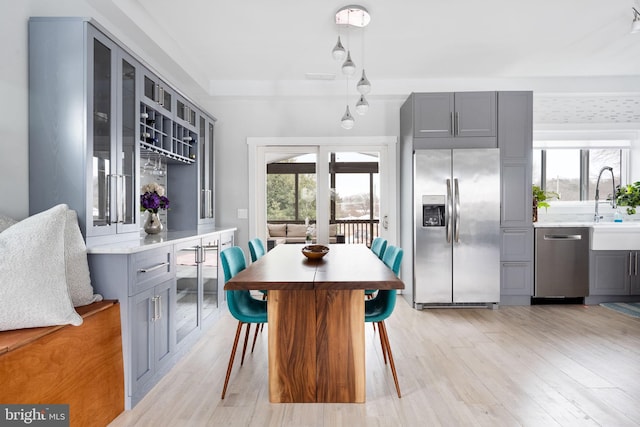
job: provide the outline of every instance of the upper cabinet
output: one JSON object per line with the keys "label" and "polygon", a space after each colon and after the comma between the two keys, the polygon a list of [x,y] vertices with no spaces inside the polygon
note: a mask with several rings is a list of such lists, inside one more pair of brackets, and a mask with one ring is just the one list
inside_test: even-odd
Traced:
{"label": "upper cabinet", "polygon": [[214,201],[215,178],[214,169],[215,164],[214,151],[214,131],[215,119],[204,115],[199,116],[199,134],[200,134],[198,163],[199,175],[200,193],[199,226],[213,225],[214,221],[214,214],[215,210]]}
{"label": "upper cabinet", "polygon": [[462,92],[460,93],[425,93],[415,94],[415,116],[414,137],[495,137],[497,124],[496,92]]}
{"label": "upper cabinet", "polygon": [[175,109],[174,105],[175,101],[175,95],[173,90],[156,75],[145,69],[141,74],[142,96],[142,100],[152,107],[157,109],[167,116],[172,116]]}
{"label": "upper cabinet", "polygon": [[65,203],[77,212],[82,231],[87,239],[138,231],[138,162],[135,119],[137,75],[140,65],[106,36],[82,19],[56,19],[32,18],[29,24],[29,67],[30,213],[34,214],[60,203]]}
{"label": "upper cabinet", "polygon": [[[30,215],[62,203],[77,211],[81,229],[89,246],[125,239],[138,239],[141,226],[140,213],[141,163],[168,164],[165,184],[171,201],[171,210],[167,212],[169,230],[198,230],[201,225],[214,226],[213,211],[213,126],[214,120],[138,60],[93,20],[82,18],[31,18],[29,22],[29,133]],[[200,126],[201,116],[206,124]]]}

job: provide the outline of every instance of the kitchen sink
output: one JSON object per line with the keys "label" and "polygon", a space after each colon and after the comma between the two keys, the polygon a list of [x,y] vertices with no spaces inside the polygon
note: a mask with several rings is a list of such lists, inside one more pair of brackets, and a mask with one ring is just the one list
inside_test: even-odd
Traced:
{"label": "kitchen sink", "polygon": [[620,223],[610,222],[606,222],[591,225],[591,236],[590,241],[592,250],[640,250],[640,223],[636,222],[624,222]]}

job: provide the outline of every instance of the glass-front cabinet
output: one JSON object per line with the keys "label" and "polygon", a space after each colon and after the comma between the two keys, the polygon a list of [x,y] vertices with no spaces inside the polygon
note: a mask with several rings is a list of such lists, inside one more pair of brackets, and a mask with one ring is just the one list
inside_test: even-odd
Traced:
{"label": "glass-front cabinet", "polygon": [[89,102],[91,116],[89,122],[89,140],[91,157],[88,162],[87,172],[91,185],[88,200],[90,209],[87,213],[87,236],[98,236],[136,231],[138,226],[136,204],[137,187],[136,182],[138,158],[136,147],[136,128],[135,123],[137,62],[101,33],[89,26],[90,63]]}
{"label": "glass-front cabinet", "polygon": [[202,256],[201,251],[200,238],[186,243],[177,244],[175,249],[176,271],[176,338],[178,344],[190,333],[198,328],[199,324],[199,266]]}
{"label": "glass-front cabinet", "polygon": [[200,195],[199,216],[198,225],[214,224],[214,195],[215,176],[214,173],[214,130],[215,120],[204,115],[200,115],[199,120],[199,133],[200,135],[198,160]]}
{"label": "glass-front cabinet", "polygon": [[219,293],[218,288],[218,253],[220,238],[218,233],[176,244],[175,250],[176,270],[176,341],[178,345],[201,325],[203,321],[217,310]]}
{"label": "glass-front cabinet", "polygon": [[157,76],[146,69],[141,72],[142,100],[151,106],[158,109],[165,115],[172,116],[175,108],[173,104],[175,100],[175,95],[173,90]]}

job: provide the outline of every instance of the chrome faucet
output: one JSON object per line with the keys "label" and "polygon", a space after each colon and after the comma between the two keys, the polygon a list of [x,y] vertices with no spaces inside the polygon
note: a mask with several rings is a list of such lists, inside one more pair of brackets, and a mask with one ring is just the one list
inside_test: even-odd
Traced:
{"label": "chrome faucet", "polygon": [[599,215],[599,190],[600,180],[604,171],[608,170],[612,176],[612,190],[613,190],[612,194],[611,205],[614,210],[616,208],[615,193],[616,195],[615,186],[615,180],[613,171],[612,167],[604,166],[600,171],[598,176],[595,193],[595,207],[594,222],[598,222],[604,217]]}

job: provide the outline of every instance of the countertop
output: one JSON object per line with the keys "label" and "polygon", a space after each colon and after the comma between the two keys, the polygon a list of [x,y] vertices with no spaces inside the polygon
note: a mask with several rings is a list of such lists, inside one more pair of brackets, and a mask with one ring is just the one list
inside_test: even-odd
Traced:
{"label": "countertop", "polygon": [[178,243],[196,238],[210,236],[218,233],[238,230],[237,227],[217,227],[205,232],[199,232],[195,230],[162,232],[158,234],[141,236],[140,239],[136,239],[114,243],[93,246],[87,248],[87,254],[131,254]]}

